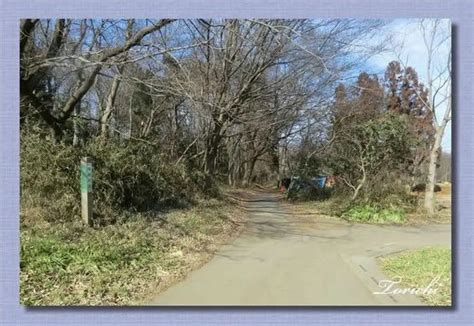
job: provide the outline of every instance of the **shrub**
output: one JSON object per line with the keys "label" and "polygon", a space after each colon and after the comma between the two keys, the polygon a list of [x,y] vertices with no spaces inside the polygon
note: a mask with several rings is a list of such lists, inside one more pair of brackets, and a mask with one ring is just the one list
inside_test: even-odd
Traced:
{"label": "shrub", "polygon": [[28,136],[22,134],[21,139],[20,151],[21,155],[20,160],[20,181],[21,203],[23,211],[27,207],[40,208],[42,217],[50,222],[53,219],[70,219],[79,214],[80,210],[79,171],[78,166],[81,157],[81,153],[71,147],[60,144],[54,145],[36,135]]}
{"label": "shrub", "polygon": [[157,150],[154,146],[139,142],[129,142],[125,144],[112,143],[91,142],[82,147],[74,147],[62,144],[54,144],[33,134],[21,136],[21,150],[20,179],[22,208],[29,207],[41,208],[43,218],[48,221],[69,221],[77,218],[80,213],[80,178],[79,165],[82,156],[90,156],[93,161],[93,187],[94,215],[105,224],[114,223],[123,209],[140,211],[173,206],[182,206],[192,202],[196,196],[214,194],[216,186],[209,181],[206,175],[191,171],[183,164],[170,164]]}
{"label": "shrub", "polygon": [[406,175],[407,168],[411,163],[411,151],[413,147],[413,140],[408,131],[407,122],[402,117],[389,114],[370,120],[363,123],[345,126],[346,130],[340,137],[335,140],[326,160],[335,174],[345,181],[340,185],[350,189],[351,195],[354,199],[370,200],[376,202],[387,195],[399,191],[401,178]]}
{"label": "shrub", "polygon": [[342,214],[343,218],[349,221],[363,222],[374,223],[392,223],[396,224],[403,223],[406,221],[405,211],[401,208],[393,207],[384,208],[379,206],[367,204],[360,204],[350,208]]}

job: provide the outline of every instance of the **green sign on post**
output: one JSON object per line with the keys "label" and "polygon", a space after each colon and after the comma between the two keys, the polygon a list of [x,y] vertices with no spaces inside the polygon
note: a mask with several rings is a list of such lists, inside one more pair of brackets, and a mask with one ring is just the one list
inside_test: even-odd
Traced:
{"label": "green sign on post", "polygon": [[83,222],[87,225],[92,225],[92,216],[93,212],[92,203],[92,163],[90,158],[86,157],[81,160],[80,171],[81,177],[80,175],[81,195],[81,204],[82,218]]}
{"label": "green sign on post", "polygon": [[87,162],[86,159],[88,158],[86,158],[81,161],[80,171],[81,173],[81,192],[91,192],[92,190],[92,164]]}

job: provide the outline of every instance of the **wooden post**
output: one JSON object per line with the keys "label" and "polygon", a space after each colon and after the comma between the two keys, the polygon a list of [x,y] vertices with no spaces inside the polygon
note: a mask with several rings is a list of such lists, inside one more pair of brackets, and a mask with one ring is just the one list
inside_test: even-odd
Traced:
{"label": "wooden post", "polygon": [[88,157],[84,157],[81,161],[80,169],[81,175],[81,205],[82,219],[85,224],[90,226],[92,223],[93,208],[92,201],[92,160]]}

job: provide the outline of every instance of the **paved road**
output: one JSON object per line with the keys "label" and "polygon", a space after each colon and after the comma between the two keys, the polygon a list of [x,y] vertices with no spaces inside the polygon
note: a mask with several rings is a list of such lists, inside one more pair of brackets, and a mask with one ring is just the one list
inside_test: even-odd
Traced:
{"label": "paved road", "polygon": [[423,304],[415,297],[410,295],[374,295],[373,291],[381,291],[377,283],[383,279],[387,279],[377,268],[374,257],[392,252],[429,245],[449,245],[451,230],[449,225],[435,225],[416,227],[379,226],[350,224],[337,219],[320,217],[308,219],[308,217],[288,213],[278,202],[276,194],[262,193],[247,201],[249,221],[240,237],[230,244],[222,247],[211,261],[199,269],[191,273],[186,279],[170,288],[150,303],[156,305],[419,305]]}

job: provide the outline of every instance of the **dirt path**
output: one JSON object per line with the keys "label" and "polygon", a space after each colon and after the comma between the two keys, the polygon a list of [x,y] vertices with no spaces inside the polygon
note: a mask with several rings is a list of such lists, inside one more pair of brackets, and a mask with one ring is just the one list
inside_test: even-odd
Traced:
{"label": "dirt path", "polygon": [[422,304],[416,297],[409,295],[374,295],[373,291],[380,291],[379,281],[387,278],[379,272],[373,257],[384,254],[427,245],[450,245],[450,225],[434,225],[419,227],[409,227],[358,225],[349,224],[336,219],[320,217],[310,219],[286,212],[278,202],[277,194],[261,193],[246,202],[249,220],[241,236],[232,243],[221,248],[213,259],[201,268],[191,273],[186,279],[170,288],[155,299],[151,304],[164,305],[398,305]]}

